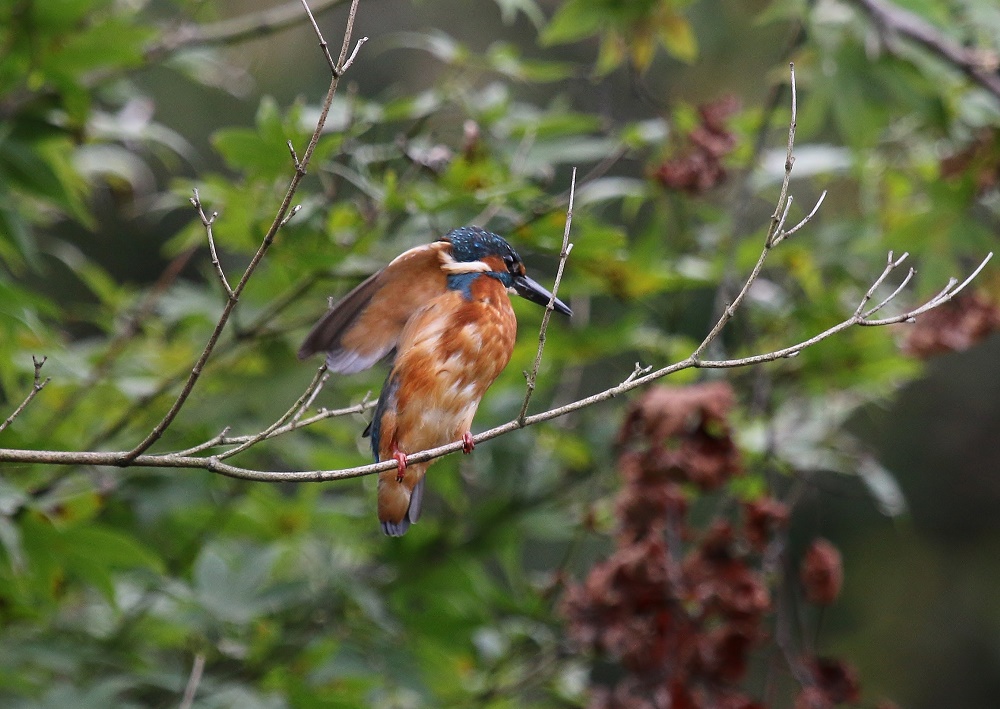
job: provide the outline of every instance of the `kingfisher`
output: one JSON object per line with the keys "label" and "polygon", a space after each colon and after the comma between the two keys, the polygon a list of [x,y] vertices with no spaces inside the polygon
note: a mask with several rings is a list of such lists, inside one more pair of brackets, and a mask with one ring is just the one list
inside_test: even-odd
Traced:
{"label": "kingfisher", "polygon": [[348,293],[316,323],[298,352],[300,360],[325,351],[328,370],[347,375],[365,370],[390,355],[392,364],[365,435],[370,437],[375,461],[395,459],[397,468],[380,473],[378,483],[378,516],[384,534],[400,537],[420,516],[426,470],[433,461],[409,464],[406,455],[460,440],[467,455],[475,448],[470,426],[483,395],[511,359],[516,333],[516,320],[508,295],[515,294],[569,316],[571,308],[526,274],[524,262],[504,238],[474,225],[455,229],[433,242],[406,251]]}

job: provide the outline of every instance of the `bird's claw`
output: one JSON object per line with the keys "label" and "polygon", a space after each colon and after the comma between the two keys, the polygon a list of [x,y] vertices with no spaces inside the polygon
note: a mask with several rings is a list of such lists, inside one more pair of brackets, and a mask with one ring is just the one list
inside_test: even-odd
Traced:
{"label": "bird's claw", "polygon": [[407,458],[406,454],[396,449],[393,453],[393,457],[397,463],[397,482],[401,483],[404,478],[407,465]]}
{"label": "bird's claw", "polygon": [[471,432],[466,431],[462,436],[463,446],[463,454],[470,454],[474,450],[475,446],[475,442]]}

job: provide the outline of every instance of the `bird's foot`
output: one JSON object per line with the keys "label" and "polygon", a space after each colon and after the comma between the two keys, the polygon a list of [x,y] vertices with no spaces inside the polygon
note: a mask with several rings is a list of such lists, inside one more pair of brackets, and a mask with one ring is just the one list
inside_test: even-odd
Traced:
{"label": "bird's foot", "polygon": [[467,431],[463,434],[462,438],[463,444],[463,454],[470,454],[474,450],[475,446],[475,442],[471,433]]}
{"label": "bird's foot", "polygon": [[394,449],[392,456],[397,461],[397,482],[402,482],[404,478],[407,465],[407,457],[405,453],[397,449]]}

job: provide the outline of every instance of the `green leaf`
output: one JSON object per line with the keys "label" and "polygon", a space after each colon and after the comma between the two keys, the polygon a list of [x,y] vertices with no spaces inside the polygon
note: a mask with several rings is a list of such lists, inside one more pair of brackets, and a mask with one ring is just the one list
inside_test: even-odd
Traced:
{"label": "green leaf", "polygon": [[543,46],[548,46],[572,42],[597,33],[606,26],[607,16],[595,5],[584,0],[567,0],[557,11],[541,35],[540,40]]}
{"label": "green leaf", "polygon": [[685,62],[692,63],[697,59],[698,53],[697,39],[690,23],[686,18],[679,14],[667,13],[658,23],[658,36],[661,44],[671,55]]}

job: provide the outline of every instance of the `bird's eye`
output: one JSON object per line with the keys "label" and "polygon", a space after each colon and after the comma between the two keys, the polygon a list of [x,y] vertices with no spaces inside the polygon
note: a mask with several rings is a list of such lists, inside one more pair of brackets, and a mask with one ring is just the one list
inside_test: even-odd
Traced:
{"label": "bird's eye", "polygon": [[515,266],[515,259],[510,255],[504,255],[503,259],[508,270],[509,271],[513,271]]}

